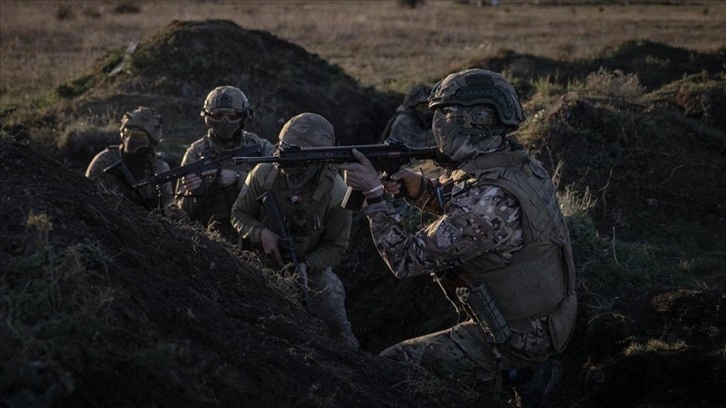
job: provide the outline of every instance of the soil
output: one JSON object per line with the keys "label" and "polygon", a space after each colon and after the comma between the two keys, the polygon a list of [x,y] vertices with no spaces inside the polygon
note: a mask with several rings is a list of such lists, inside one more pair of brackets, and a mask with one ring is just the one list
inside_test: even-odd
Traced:
{"label": "soil", "polygon": [[[285,118],[310,109],[332,120],[342,144],[373,143],[403,95],[385,95],[360,87],[341,70],[293,45],[263,32],[245,30],[224,20],[173,24],[142,42],[126,61],[122,49],[99,63],[96,71],[64,88],[62,103],[36,110],[19,110],[4,119],[11,133],[0,141],[1,182],[0,251],[3,328],[0,332],[0,405],[11,407],[39,406],[80,407],[111,406],[372,407],[474,407],[497,406],[449,379],[436,377],[425,370],[377,357],[378,352],[402,340],[442,329],[456,322],[454,310],[430,278],[396,281],[377,255],[364,219],[356,215],[348,258],[337,269],[347,291],[347,310],[362,350],[352,351],[330,339],[322,323],[308,315],[297,300],[289,296],[254,253],[239,250],[193,226],[148,213],[82,176],[79,170],[114,136],[106,129],[125,110],[140,105],[153,105],[166,117],[168,145],[184,146],[204,131],[197,112],[207,91],[221,82],[234,82],[249,94],[257,113],[253,130],[273,140]],[[605,150],[602,167],[574,165],[561,176],[583,188],[606,186],[612,153],[629,176],[611,178],[598,217],[605,231],[626,214],[633,225],[655,225],[670,210],[655,211],[621,192],[633,183],[653,194],[665,194],[662,187],[646,189],[658,180],[678,181],[675,196],[647,196],[659,202],[690,200],[699,206],[700,214],[686,214],[685,220],[705,219],[705,227],[723,231],[723,141],[723,82],[712,83],[717,72],[706,71],[704,79],[672,85],[684,76],[684,67],[648,80],[648,71],[638,71],[646,86],[663,92],[635,106],[624,101],[571,95],[552,102],[529,144],[551,170],[562,157],[572,164]],[[726,397],[721,381],[726,374],[724,288],[673,288],[653,293],[642,292],[601,312],[588,308],[588,293],[583,293],[577,331],[568,349],[559,357],[566,370],[555,396],[555,407],[722,407]],[[631,169],[624,153],[647,150],[637,135],[658,136],[658,130],[675,126],[688,137],[662,136],[702,165],[658,168],[660,157]],[[641,119],[651,124],[608,140],[612,118]],[[527,57],[504,53],[502,68]],[[649,44],[660,52],[672,52],[675,62],[682,51]],[[707,94],[714,103],[698,105],[689,101]],[[581,78],[597,68],[575,67]],[[608,64],[626,67],[610,52]],[[723,62],[723,53],[699,57]],[[528,105],[528,116],[534,117],[539,107]],[[176,150],[169,148],[168,159],[174,164]],[[107,75],[120,65],[120,75]],[[697,177],[700,189],[689,188]]]}

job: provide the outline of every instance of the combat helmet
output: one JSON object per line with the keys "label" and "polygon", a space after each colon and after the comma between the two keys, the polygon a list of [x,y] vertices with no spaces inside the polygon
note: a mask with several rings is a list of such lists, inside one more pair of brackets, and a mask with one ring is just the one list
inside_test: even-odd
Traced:
{"label": "combat helmet", "polygon": [[285,123],[279,134],[279,138],[281,147],[293,145],[303,147],[320,147],[333,146],[335,142],[334,127],[329,121],[319,114],[311,113],[302,113],[292,118]]}
{"label": "combat helmet", "polygon": [[250,107],[249,101],[246,95],[238,88],[231,86],[219,86],[209,92],[204,102],[203,108],[200,114],[203,116],[220,111],[227,112],[232,112],[243,113],[249,115]]}
{"label": "combat helmet", "polygon": [[223,143],[228,144],[238,141],[242,134],[241,129],[243,129],[247,118],[252,116],[248,98],[240,89],[232,86],[220,86],[210,91],[207,96],[200,114],[204,119],[205,123],[212,129],[212,137]]}
{"label": "combat helmet", "polygon": [[475,68],[466,70],[451,74],[436,84],[429,99],[429,106],[431,110],[449,105],[459,105],[468,106],[484,104],[493,106],[496,110],[499,122],[508,127],[510,131],[518,129],[524,118],[523,111],[518,93],[512,85],[503,77],[499,74],[488,70]]}
{"label": "combat helmet", "polygon": [[406,107],[414,107],[419,104],[428,103],[429,96],[431,92],[432,88],[427,85],[421,84],[413,87],[405,97],[402,104]]}
{"label": "combat helmet", "polygon": [[124,114],[121,120],[120,132],[123,138],[125,132],[133,129],[137,129],[141,130],[147,134],[153,144],[157,144],[162,140],[163,132],[163,121],[161,115],[151,108],[140,106],[135,109]]}

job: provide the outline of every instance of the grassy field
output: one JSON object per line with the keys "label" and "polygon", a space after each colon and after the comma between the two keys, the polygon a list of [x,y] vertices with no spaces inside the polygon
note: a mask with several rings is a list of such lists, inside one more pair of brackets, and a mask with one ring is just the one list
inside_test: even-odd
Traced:
{"label": "grassy field", "polygon": [[168,2],[52,1],[2,1],[0,5],[0,112],[12,106],[26,104],[32,97],[88,70],[94,61],[111,49],[127,46],[174,20],[230,19],[248,29],[264,30],[304,48],[339,66],[363,84],[383,89],[404,90],[414,82],[435,80],[447,71],[472,58],[487,57],[502,49],[559,59],[589,58],[598,55],[604,48],[637,38],[700,51],[712,51],[726,46],[726,2],[698,1],[658,2],[602,1],[502,0],[496,8],[485,1],[480,8],[476,2],[429,1],[416,8],[401,7],[397,1],[193,1]]}

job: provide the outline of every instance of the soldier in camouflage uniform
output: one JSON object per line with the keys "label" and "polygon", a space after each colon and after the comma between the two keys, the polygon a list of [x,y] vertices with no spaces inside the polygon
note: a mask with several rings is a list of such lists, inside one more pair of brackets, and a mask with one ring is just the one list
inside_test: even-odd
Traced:
{"label": "soldier in camouflage uniform", "polygon": [[162,117],[152,109],[147,107],[139,107],[134,110],[125,113],[122,118],[120,130],[121,144],[110,146],[96,155],[90,163],[85,173],[86,177],[100,180],[109,188],[124,195],[132,201],[149,210],[158,210],[168,216],[179,216],[181,212],[174,210],[174,197],[173,186],[169,183],[158,185],[148,185],[137,189],[133,188],[137,181],[144,179],[169,170],[169,165],[155,153],[154,148],[162,139],[162,130],[163,124]]}
{"label": "soldier in camouflage uniform", "polygon": [[[232,223],[243,238],[262,248],[266,254],[271,254],[281,262],[278,244],[279,236],[269,228],[269,222],[257,199],[265,192],[273,192],[279,205],[279,210],[287,231],[293,237],[298,261],[297,269],[302,276],[307,275],[308,295],[306,306],[309,311],[324,321],[333,337],[353,348],[358,348],[359,344],[351,329],[344,306],[345,296],[343,285],[332,269],[343,257],[348,246],[353,214],[340,206],[347,189],[343,180],[336,169],[330,166],[311,167],[299,169],[281,169],[274,163],[261,163],[252,170],[246,180],[232,211]],[[309,147],[334,146],[334,130],[332,124],[322,116],[311,113],[304,113],[291,118],[280,131],[278,149],[284,149],[292,146]]]}
{"label": "soldier in camouflage uniform", "polygon": [[[206,158],[211,159],[254,145],[259,146],[261,155],[271,155],[275,150],[271,142],[244,130],[246,120],[252,116],[248,98],[240,89],[230,86],[221,86],[212,90],[206,98],[201,114],[208,128],[207,135],[191,144],[184,155],[181,166]],[[235,165],[230,162],[220,164],[221,168],[204,172],[201,178],[193,173],[184,177],[177,183],[177,205],[187,213],[191,219],[222,235],[225,239],[237,245],[240,237],[230,223],[230,216],[233,205],[251,168],[245,165]]]}
{"label": "soldier in camouflage uniform", "polygon": [[[397,109],[396,113],[389,121],[382,134],[382,141],[387,144],[400,143],[413,148],[424,148],[436,145],[432,129],[432,114],[428,107],[428,98],[432,87],[423,84],[413,87],[405,97],[402,103]],[[421,172],[428,177],[438,177],[444,174],[444,170],[437,166],[433,160],[413,160],[408,167]]]}
{"label": "soldier in camouflage uniform", "polygon": [[[469,318],[447,330],[404,341],[383,351],[384,356],[425,366],[443,375],[454,377],[476,389],[498,396],[502,390],[513,393],[513,402],[520,407],[544,407],[560,376],[560,363],[550,357],[564,350],[573,332],[577,308],[574,270],[568,230],[558,204],[553,184],[541,164],[507,133],[518,128],[523,118],[521,103],[515,89],[499,74],[484,69],[471,69],[449,75],[435,86],[428,105],[434,111],[433,130],[439,149],[457,163],[450,182],[444,185],[405,169],[394,174],[391,181],[380,181],[364,155],[355,152],[360,162],[340,165],[349,186],[365,192],[367,199],[365,211],[377,249],[395,276],[401,279],[422,274],[432,274],[457,309]],[[400,190],[400,183],[404,184],[414,205],[441,215],[436,221],[416,233],[408,233],[399,223],[399,216],[382,197],[383,190],[396,195]]]}
{"label": "soldier in camouflage uniform", "polygon": [[435,140],[431,129],[432,121],[432,117],[431,112],[428,108],[428,98],[431,91],[431,87],[424,85],[417,85],[411,89],[397,109],[395,114],[389,121],[383,132],[382,137],[383,142],[387,143],[394,142],[401,142],[408,146],[417,148],[435,146]]}

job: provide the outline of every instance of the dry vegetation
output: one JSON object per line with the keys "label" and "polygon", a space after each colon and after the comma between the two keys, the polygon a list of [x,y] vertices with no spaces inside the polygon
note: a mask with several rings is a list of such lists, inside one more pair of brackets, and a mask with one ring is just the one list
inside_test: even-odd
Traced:
{"label": "dry vegetation", "polygon": [[[726,3],[706,1],[659,2],[655,4],[632,1],[547,1],[501,0],[499,7],[476,6],[477,2],[429,1],[416,8],[400,7],[397,1],[203,1],[165,2],[13,1],[1,0],[0,8],[0,111],[14,104],[25,104],[33,94],[50,89],[90,68],[93,62],[110,50],[139,40],[173,20],[230,19],[247,29],[260,29],[299,45],[332,63],[337,64],[363,84],[400,91],[417,81],[437,79],[444,72],[471,58],[483,58],[504,48],[524,54],[570,59],[594,57],[605,48],[630,40],[648,40],[699,51],[713,51],[726,46]],[[133,4],[140,12],[135,13],[119,6]]]}
{"label": "dry vegetation", "polygon": [[[176,2],[0,1],[0,201],[0,402],[0,406],[32,406],[40,401],[63,406],[291,406],[330,407],[489,406],[457,386],[375,357],[377,352],[401,340],[448,327],[456,316],[429,279],[395,282],[375,251],[365,222],[354,225],[353,246],[340,270],[348,295],[348,314],[364,350],[357,354],[338,348],[256,259],[189,225],[178,225],[135,208],[78,173],[96,151],[117,138],[118,116],[128,106],[148,104],[164,111],[169,144],[180,151],[201,133],[198,106],[212,83],[234,77],[260,106],[254,123],[261,134],[274,137],[277,118],[305,108],[329,115],[344,143],[376,136],[410,84],[437,80],[446,72],[471,65],[504,71],[522,93],[528,120],[517,135],[553,171],[573,240],[581,304],[576,336],[562,359],[567,371],[557,396],[557,408],[653,406],[675,408],[715,405],[726,397],[718,382],[726,373],[725,347],[726,190],[724,183],[726,144],[726,3],[713,1],[639,0],[501,0],[498,7],[475,1],[427,1],[412,8],[395,1],[198,1]],[[120,63],[127,45],[139,42],[134,55]],[[121,75],[108,76],[108,67],[120,67]]]}

